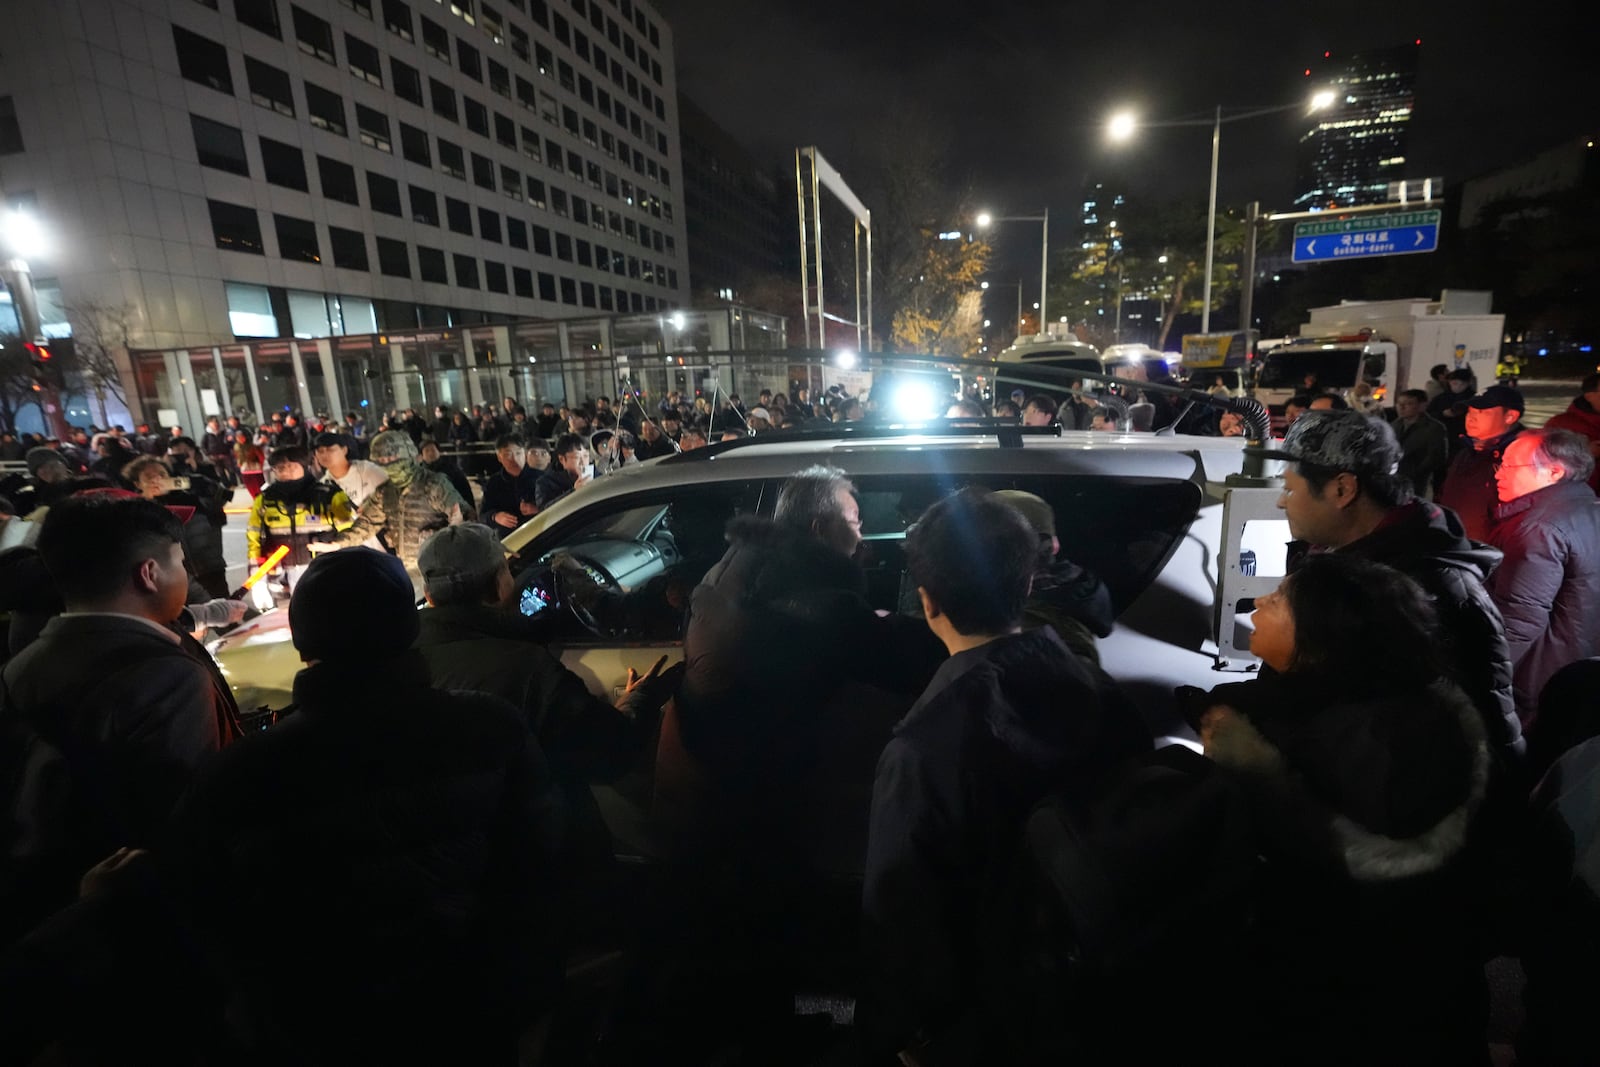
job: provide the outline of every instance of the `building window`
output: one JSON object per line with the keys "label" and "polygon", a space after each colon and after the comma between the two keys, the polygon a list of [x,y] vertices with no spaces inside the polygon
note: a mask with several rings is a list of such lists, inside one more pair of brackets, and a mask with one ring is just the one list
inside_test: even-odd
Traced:
{"label": "building window", "polygon": [[424,51],[447,64],[451,63],[450,48],[450,37],[445,29],[424,16],[419,16],[420,20]]}
{"label": "building window", "polygon": [[[377,236],[376,241],[380,274],[387,276],[410,279],[411,275],[409,256],[405,242],[400,240]],[[419,245],[419,265],[422,258],[422,250]]]}
{"label": "building window", "polygon": [[234,283],[225,283],[225,292],[229,311],[230,327],[235,337],[278,337],[279,333],[276,315],[273,310],[271,293],[267,287]]}
{"label": "building window", "polygon": [[401,0],[383,0],[384,23],[387,29],[407,41],[413,41],[412,14],[408,5]]}
{"label": "building window", "polygon": [[527,127],[520,127],[521,145],[523,153],[527,157],[536,161],[542,161],[541,142],[539,136]]}
{"label": "building window", "polygon": [[347,62],[353,74],[377,86],[382,86],[381,56],[377,48],[347,33],[345,37]]}
{"label": "building window", "polygon": [[606,311],[610,311],[614,310],[613,305],[612,290],[606,286],[599,286],[598,291],[600,310]]}
{"label": "building window", "polygon": [[280,258],[311,263],[321,263],[316,230],[314,222],[282,215],[273,214],[279,246]]}
{"label": "building window", "polygon": [[234,91],[226,47],[174,24],[172,31],[181,74],[186,79],[231,95]]}
{"label": "building window", "polygon": [[298,46],[303,53],[313,56],[330,64],[337,64],[332,26],[327,21],[305,11],[296,5],[291,4],[291,14]]}
{"label": "building window", "polygon": [[589,242],[580,239],[576,241],[576,260],[579,265],[585,267],[593,267],[592,248]]}
{"label": "building window", "polygon": [[561,173],[565,156],[563,149],[554,139],[546,138],[545,143],[545,153],[548,164],[554,171]]}
{"label": "building window", "polygon": [[562,277],[560,280],[561,292],[561,299],[563,303],[574,306],[578,304],[576,285],[575,280],[569,277]]}
{"label": "building window", "polygon": [[517,128],[515,123],[508,117],[497,112],[494,117],[495,127],[495,140],[501,145],[515,150],[517,146]]}
{"label": "building window", "polygon": [[493,92],[508,99],[511,97],[511,76],[508,68],[491,59],[488,63],[488,84]]}
{"label": "building window", "polygon": [[595,287],[593,283],[586,281],[580,283],[581,302],[584,307],[592,308],[596,307],[596,302]]}
{"label": "building window", "polygon": [[543,181],[529,176],[528,181],[528,201],[532,206],[543,209],[546,205],[546,187]]}
{"label": "building window", "polygon": [[472,228],[471,207],[466,202],[446,196],[445,203],[447,224],[449,229],[453,232],[471,236],[473,232]]}
{"label": "building window", "polygon": [[263,163],[265,179],[270,183],[305,192],[310,190],[302,151],[299,147],[260,136],[259,143]]}
{"label": "building window", "polygon": [[452,122],[459,122],[455,93],[453,89],[437,79],[429,78],[430,97],[435,114]]}
{"label": "building window", "polygon": [[556,280],[554,276],[546,272],[538,272],[538,279],[539,299],[554,303],[557,299]]}
{"label": "building window", "polygon": [[486,138],[490,136],[488,113],[484,105],[470,97],[463,95],[462,99],[465,122],[470,132]]}
{"label": "building window", "polygon": [[412,218],[416,223],[437,227],[439,223],[438,201],[435,192],[413,184],[408,187]]}
{"label": "building window", "polygon": [[502,243],[500,216],[496,212],[480,207],[478,210],[479,234],[482,239],[496,243]]}
{"label": "building window", "polygon": [[403,156],[407,161],[431,168],[432,162],[428,135],[424,130],[402,122],[399,125]]}
{"label": "building window", "polygon": [[513,290],[518,297],[533,298],[534,294],[533,275],[529,269],[521,267],[512,267]]}
{"label": "building window", "polygon": [[341,3],[363,17],[368,19],[372,19],[372,15],[371,0],[340,0]]}
{"label": "building window", "polygon": [[258,216],[255,209],[213,200],[207,200],[216,246],[220,249],[259,255],[265,254]]}
{"label": "building window", "polygon": [[552,254],[551,236],[550,229],[535,224],[532,228],[534,253],[548,257]]}
{"label": "building window", "polygon": [[329,226],[330,246],[335,267],[364,271],[370,270],[364,234],[358,231]]}
{"label": "building window", "polygon": [[484,283],[487,290],[494,293],[505,294],[508,290],[506,268],[504,264],[485,260],[484,265]]}
{"label": "building window", "polygon": [[25,150],[15,108],[14,99],[10,96],[0,96],[0,155],[16,154]]}
{"label": "building window", "polygon": [[456,42],[457,66],[465,74],[476,80],[481,82],[483,77],[480,54],[477,49],[468,44],[463,40],[457,37]]}
{"label": "building window", "polygon": [[237,20],[242,24],[277,39],[281,39],[281,24],[277,6],[277,0],[234,0],[234,7]]}
{"label": "building window", "polygon": [[440,137],[437,141],[438,155],[441,169],[447,174],[458,179],[465,180],[465,154],[460,147]]}
{"label": "building window", "polygon": [[594,264],[597,269],[603,272],[609,272],[610,262],[610,252],[605,246],[596,244],[594,247]]}
{"label": "building window", "polygon": [[250,96],[253,103],[291,117],[296,114],[290,79],[286,72],[246,56],[245,66]]}
{"label": "building window", "polygon": [[507,197],[520,202],[523,198],[521,173],[514,168],[506,165],[500,165],[501,190]]}
{"label": "building window", "polygon": [[[249,177],[249,169],[241,130],[194,115],[190,116],[198,160],[201,165]],[[0,110],[10,102],[10,97],[0,98]]]}
{"label": "building window", "polygon": [[551,210],[560,217],[568,217],[568,204],[567,195],[563,189],[552,186],[550,190],[550,198]]}
{"label": "building window", "polygon": [[419,107],[425,106],[422,90],[421,76],[418,70],[401,61],[390,57],[391,76],[395,95]]}
{"label": "building window", "polygon": [[320,184],[324,198],[359,206],[358,187],[354,169],[348,164],[318,155],[317,158]]}
{"label": "building window", "polygon": [[403,218],[404,214],[401,202],[398,182],[383,175],[368,171],[366,175],[369,200],[369,204],[373,211],[379,212]]}
{"label": "building window", "polygon": [[559,231],[554,234],[556,256],[560,261],[573,262],[573,253],[572,240],[570,236]]}
{"label": "building window", "polygon": [[587,202],[581,197],[575,196],[572,199],[572,216],[575,222],[587,226],[589,222]]}
{"label": "building window", "polygon": [[471,289],[475,290],[480,288],[477,264],[476,259],[471,256],[457,253],[452,256],[455,274],[455,283],[458,288]]}
{"label": "building window", "polygon": [[506,227],[507,243],[515,249],[528,250],[527,224],[516,218],[510,216],[506,217]]}
{"label": "building window", "polygon": [[526,63],[530,60],[530,40],[527,32],[512,24],[509,29],[510,40],[513,52]]}
{"label": "building window", "polygon": [[444,251],[418,245],[417,251],[419,276],[422,281],[443,284],[449,284]]}
{"label": "building window", "polygon": [[535,65],[541,75],[553,76],[555,62],[552,50],[541,43],[535,43]]}
{"label": "building window", "polygon": [[472,153],[473,181],[479,187],[492,191],[496,189],[496,181],[494,165],[491,160],[477,153]]}
{"label": "building window", "polygon": [[389,118],[382,113],[358,103],[355,107],[359,139],[364,144],[384,152],[392,152]]}
{"label": "building window", "polygon": [[342,97],[307,81],[304,85],[308,115],[311,124],[340,136],[347,136],[346,117]]}

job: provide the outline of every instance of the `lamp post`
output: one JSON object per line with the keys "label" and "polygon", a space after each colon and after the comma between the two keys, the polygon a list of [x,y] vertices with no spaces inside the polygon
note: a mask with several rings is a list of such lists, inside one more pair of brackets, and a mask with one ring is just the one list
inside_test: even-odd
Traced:
{"label": "lamp post", "polygon": [[1212,126],[1212,135],[1206,251],[1201,332],[1208,334],[1215,246],[1217,193],[1220,152],[1220,133],[1223,124],[1280,113],[1304,107],[1309,115],[1330,106],[1335,101],[1335,93],[1324,89],[1313,95],[1308,102],[1295,102],[1276,106],[1248,109],[1235,114],[1224,115],[1224,107],[1217,106],[1211,119],[1176,120],[1141,123],[1133,113],[1124,111],[1113,115],[1107,123],[1107,137],[1114,142],[1126,142],[1142,126],[1150,128]]}
{"label": "lamp post", "polygon": [[1046,295],[1048,271],[1048,206],[1041,215],[1011,216],[994,216],[987,212],[979,213],[975,220],[979,229],[987,229],[992,223],[1010,221],[1037,221],[1042,223],[1041,260],[1041,287],[1039,329],[1040,334],[1044,334],[1044,324],[1047,305]]}
{"label": "lamp post", "polygon": [[[4,281],[12,296],[23,340],[45,344],[36,293],[33,286],[29,258],[47,254],[50,242],[45,229],[31,212],[18,208],[10,208],[0,215],[0,251],[5,256],[3,264]],[[70,432],[55,383],[46,376],[37,382],[42,412],[51,434],[61,440],[67,440]]]}

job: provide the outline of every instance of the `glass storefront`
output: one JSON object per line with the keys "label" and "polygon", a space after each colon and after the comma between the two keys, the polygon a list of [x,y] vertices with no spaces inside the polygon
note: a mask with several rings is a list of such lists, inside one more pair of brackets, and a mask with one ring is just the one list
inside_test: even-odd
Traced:
{"label": "glass storefront", "polygon": [[[325,314],[329,333],[315,337],[253,341],[208,349],[132,351],[138,394],[133,405],[145,421],[201,428],[209,415],[236,413],[260,421],[275,411],[309,411],[339,417],[350,410],[374,414],[413,408],[431,416],[433,408],[468,409],[475,403],[496,407],[509,395],[534,414],[540,404],[578,403],[632,389],[648,409],[674,390],[690,398],[737,392],[748,400],[762,388],[787,389],[797,373],[787,357],[782,318],[738,307],[476,326],[425,328],[401,333],[351,332],[352,325],[375,325],[372,304],[343,299],[291,309],[297,325]],[[191,379],[174,380],[185,355]],[[334,375],[329,378],[320,352],[326,346]]]}

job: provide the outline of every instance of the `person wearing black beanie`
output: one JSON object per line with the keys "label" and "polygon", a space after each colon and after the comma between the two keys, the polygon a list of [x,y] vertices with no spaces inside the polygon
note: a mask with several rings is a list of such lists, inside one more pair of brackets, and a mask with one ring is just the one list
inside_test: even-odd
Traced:
{"label": "person wearing black beanie", "polygon": [[294,680],[295,712],[212,762],[173,818],[172,875],[190,906],[193,924],[218,957],[227,983],[229,1036],[253,1061],[328,1064],[385,1059],[403,1062],[515,1063],[516,1036],[548,1002],[559,979],[561,811],[543,755],[517,710],[494,696],[432,689],[426,663],[411,647],[419,629],[411,582],[399,558],[356,546],[313,560],[295,589],[288,610],[293,641],[307,665]]}

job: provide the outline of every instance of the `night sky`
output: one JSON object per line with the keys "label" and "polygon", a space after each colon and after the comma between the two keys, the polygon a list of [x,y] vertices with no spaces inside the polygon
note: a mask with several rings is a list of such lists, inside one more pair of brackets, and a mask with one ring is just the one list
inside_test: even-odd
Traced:
{"label": "night sky", "polygon": [[[813,144],[843,169],[854,147],[905,121],[944,133],[976,200],[998,212],[1035,213],[1047,202],[1066,224],[1086,176],[1104,176],[1143,196],[1204,198],[1209,172],[1210,128],[1146,130],[1134,147],[1106,147],[1100,124],[1118,106],[1132,105],[1150,119],[1207,116],[1214,107],[1272,106],[1309,96],[1304,70],[1329,50],[1336,54],[1423,40],[1406,177],[1443,176],[1450,184],[1525,158],[1570,137],[1595,133],[1600,92],[1591,63],[1592,32],[1574,23],[1579,5],[1551,0],[1453,4],[1374,0],[1313,5],[1230,2],[1163,4],[1139,0],[1080,0],[1068,3],[930,0],[919,4],[823,0],[656,0],[674,30],[680,88],[764,161],[791,160],[794,146]],[[1223,205],[1259,198],[1266,210],[1286,209],[1292,194],[1297,114],[1285,113],[1223,127],[1219,200]],[[1019,224],[1015,239],[1038,243]]]}

